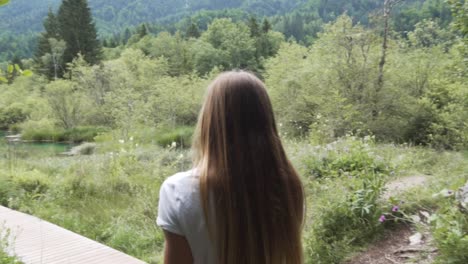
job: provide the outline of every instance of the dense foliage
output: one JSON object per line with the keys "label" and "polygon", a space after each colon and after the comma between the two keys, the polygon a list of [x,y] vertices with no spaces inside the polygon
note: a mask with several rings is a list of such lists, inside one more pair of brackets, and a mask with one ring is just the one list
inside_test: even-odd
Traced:
{"label": "dense foliage", "polygon": [[[354,22],[359,22],[364,25],[371,25],[376,23],[383,1],[373,0],[355,0],[351,1],[333,0],[296,0],[292,1],[278,0],[261,1],[257,0],[243,0],[229,1],[225,0],[159,1],[115,1],[89,0],[90,4],[102,41],[109,39],[116,43],[126,43],[131,34],[137,31],[137,26],[143,23],[148,24],[151,32],[156,34],[164,30],[173,32],[177,30],[185,32],[194,22],[200,29],[205,29],[214,18],[229,17],[236,21],[247,18],[251,14],[261,17],[268,17],[272,20],[273,28],[285,34],[286,38],[292,37],[299,41],[309,44],[315,39],[323,24],[334,20],[343,13],[353,17]],[[36,43],[37,33],[42,30],[40,21],[47,16],[47,8],[57,9],[61,0],[35,1],[16,0],[0,10],[0,16],[4,18],[0,28],[0,61],[10,60],[16,57],[24,58],[33,56]],[[451,20],[449,6],[442,0],[407,0],[399,3],[395,9],[396,16],[392,23],[395,31],[404,35],[408,32],[413,30],[415,24],[425,19],[437,19],[445,29]]]}
{"label": "dense foliage", "polygon": [[[392,34],[388,40],[385,69],[379,65],[382,59],[382,37],[378,30],[367,28],[359,24],[354,24],[351,17],[344,15],[326,24],[314,43],[307,47],[292,41],[285,41],[282,34],[273,30],[268,20],[258,21],[254,16],[239,22],[226,18],[214,19],[203,32],[193,30],[194,37],[176,33],[162,32],[155,36],[148,33],[144,27],[128,39],[127,44],[104,49],[103,62],[98,65],[90,66],[85,54],[65,66],[59,62],[62,73],[66,69],[66,78],[50,82],[37,75],[32,78],[14,77],[0,92],[0,127],[33,127],[37,130],[67,130],[82,126],[102,126],[110,128],[124,128],[136,125],[168,127],[194,125],[205,86],[212,75],[219,71],[238,68],[256,72],[265,79],[279,120],[286,132],[297,137],[311,132],[324,143],[351,132],[363,135],[375,135],[379,141],[407,142],[449,149],[462,149],[467,146],[468,128],[465,118],[468,114],[466,80],[465,42],[458,32],[442,28],[438,20],[425,20],[416,24],[414,30],[407,33],[407,39]],[[49,51],[35,61],[36,68],[47,60],[49,71],[40,73],[49,78],[53,77],[56,62],[66,50],[63,41],[53,39],[62,37],[59,21],[52,11],[44,22],[47,30],[41,39],[47,39]]]}

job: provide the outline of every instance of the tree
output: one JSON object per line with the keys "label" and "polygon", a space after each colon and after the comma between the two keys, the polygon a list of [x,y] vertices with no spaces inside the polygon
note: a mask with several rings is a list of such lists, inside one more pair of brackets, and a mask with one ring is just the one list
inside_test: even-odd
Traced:
{"label": "tree", "polygon": [[[400,0],[385,0],[384,3],[383,15],[384,23],[384,29],[382,47],[382,51],[379,63],[379,71],[378,75],[376,88],[375,90],[376,94],[375,98],[378,99],[378,93],[382,90],[383,86],[384,78],[384,67],[386,62],[386,58],[388,46],[389,24],[390,15],[393,8]],[[378,114],[378,112],[375,108],[373,114],[374,119]],[[377,109],[377,101],[375,101],[375,107]]]}
{"label": "tree", "polygon": [[0,0],[0,6],[5,5],[10,2],[8,1],[10,0]]}
{"label": "tree", "polygon": [[146,26],[144,23],[142,24],[138,27],[137,34],[138,34],[140,38],[142,38],[147,35],[148,35],[148,31]]}
{"label": "tree", "polygon": [[190,51],[188,47],[188,42],[178,33],[172,35],[167,32],[160,32],[157,37],[151,36],[147,36],[131,46],[132,47],[139,48],[144,54],[154,58],[164,57],[169,62],[169,75],[175,76],[188,73],[193,71],[192,60]]}
{"label": "tree", "polygon": [[256,68],[255,53],[255,42],[250,36],[249,28],[244,23],[233,23],[231,19],[223,19],[215,19],[209,26],[207,30],[201,35],[201,40],[209,43],[217,50],[216,52],[225,56],[226,60],[224,64],[225,65],[224,70],[232,69],[248,69],[253,70]]}
{"label": "tree", "polygon": [[7,64],[7,68],[4,74],[0,68],[0,84],[5,83],[12,84],[15,78],[19,76],[31,76],[32,74],[33,73],[29,70],[25,70],[23,71],[18,64]]}
{"label": "tree", "polygon": [[415,25],[415,29],[411,32],[408,33],[408,38],[412,46],[419,48],[426,48],[441,45],[447,52],[453,43],[455,39],[455,35],[448,30],[441,28],[437,21],[427,20],[423,20]]}
{"label": "tree", "polygon": [[87,0],[63,0],[58,12],[57,19],[59,23],[60,35],[67,45],[63,57],[64,64],[72,62],[75,57],[79,54],[82,54],[86,62],[93,64],[97,64],[101,59],[101,46],[99,41],[97,38],[97,33],[95,25],[93,21],[90,9],[88,6]]}
{"label": "tree", "polygon": [[64,70],[62,61],[55,61],[59,64],[53,64],[51,60],[44,60],[44,56],[48,54],[52,54],[52,49],[50,39],[61,40],[59,25],[57,18],[52,9],[49,9],[48,15],[44,21],[43,25],[44,25],[45,32],[41,33],[38,39],[38,44],[34,56],[35,67],[36,71],[46,76],[50,79],[57,77],[62,77]]}
{"label": "tree", "polygon": [[131,38],[132,34],[133,33],[131,33],[129,28],[126,28],[123,35],[122,40],[122,44],[125,44],[123,45],[127,44],[128,40]]}
{"label": "tree", "polygon": [[448,2],[451,8],[452,14],[454,18],[454,27],[461,32],[462,35],[465,39],[465,41],[468,41],[468,3],[464,0],[448,0]]}
{"label": "tree", "polygon": [[198,25],[192,22],[190,26],[188,28],[186,34],[186,38],[198,38],[200,37],[200,33],[199,30]]}
{"label": "tree", "polygon": [[268,33],[271,29],[271,25],[268,19],[266,17],[263,21],[262,28],[263,33]]}
{"label": "tree", "polygon": [[85,107],[82,93],[75,88],[73,82],[66,80],[58,80],[51,83],[47,85],[46,90],[46,97],[50,107],[54,116],[63,128],[68,129],[74,128],[80,124],[84,117]]}
{"label": "tree", "polygon": [[253,37],[259,37],[260,35],[260,31],[259,24],[257,22],[256,18],[253,16],[251,16],[248,21],[248,26],[250,30],[250,36]]}
{"label": "tree", "polygon": [[50,53],[47,53],[43,56],[41,57],[43,65],[52,65],[53,69],[53,80],[57,80],[62,73],[63,75],[63,68],[61,67],[62,59],[66,46],[66,42],[62,40],[58,40],[54,38],[49,38],[48,41],[49,41],[50,49]]}

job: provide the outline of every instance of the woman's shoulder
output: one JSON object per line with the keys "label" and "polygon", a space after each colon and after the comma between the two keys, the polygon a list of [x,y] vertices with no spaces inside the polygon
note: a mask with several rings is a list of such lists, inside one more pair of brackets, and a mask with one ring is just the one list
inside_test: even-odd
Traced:
{"label": "woman's shoulder", "polygon": [[193,215],[197,215],[199,206],[198,177],[193,169],[189,171],[180,172],[167,178],[161,185],[159,199],[157,224],[164,229],[176,234],[183,235],[188,235],[191,224],[187,221],[193,221]]}
{"label": "woman's shoulder", "polygon": [[198,194],[199,184],[199,177],[195,170],[193,169],[191,170],[177,173],[167,178],[163,183],[160,189],[168,193],[180,202],[182,202],[188,199],[190,201],[193,195]]}
{"label": "woman's shoulder", "polygon": [[195,185],[198,186],[198,182],[199,178],[197,174],[195,169],[194,169],[186,171],[177,173],[171,176],[164,180],[162,187],[178,188],[187,187],[194,187],[191,185]]}

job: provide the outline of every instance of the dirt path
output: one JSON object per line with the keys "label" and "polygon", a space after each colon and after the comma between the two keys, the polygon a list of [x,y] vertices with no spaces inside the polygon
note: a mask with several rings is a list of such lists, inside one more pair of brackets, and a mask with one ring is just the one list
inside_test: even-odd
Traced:
{"label": "dirt path", "polygon": [[385,234],[384,238],[374,244],[368,248],[365,252],[361,253],[345,264],[377,264],[398,263],[393,254],[395,252],[400,248],[406,245],[407,241],[404,238],[411,236],[412,232],[410,228],[406,226],[401,226],[394,230],[390,230]]}
{"label": "dirt path", "polygon": [[416,187],[421,186],[427,183],[428,179],[426,175],[413,175],[415,176],[411,176],[397,179],[390,182],[385,185],[386,190],[385,192],[382,196],[383,199],[387,199],[391,196],[405,191],[406,190]]}
{"label": "dirt path", "polygon": [[[436,254],[436,250],[432,245],[432,240],[429,232],[419,233],[412,227],[408,225],[402,225],[392,230],[388,230],[382,239],[374,243],[365,251],[357,255],[345,264],[402,264],[406,263],[425,264],[433,263],[433,260]],[[386,184],[386,191],[381,198],[387,199],[396,194],[401,193],[412,188],[425,185],[429,181],[426,175],[416,175],[397,179]]]}

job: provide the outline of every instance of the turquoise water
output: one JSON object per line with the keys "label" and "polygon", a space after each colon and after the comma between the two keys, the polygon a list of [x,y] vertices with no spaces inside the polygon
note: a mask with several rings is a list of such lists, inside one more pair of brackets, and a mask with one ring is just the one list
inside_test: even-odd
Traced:
{"label": "turquoise water", "polygon": [[49,142],[43,143],[33,142],[29,143],[23,142],[8,142],[4,137],[8,134],[4,131],[0,131],[0,158],[5,158],[13,156],[17,158],[40,157],[44,157],[55,156],[60,153],[68,151],[74,145],[66,143],[57,143]]}

